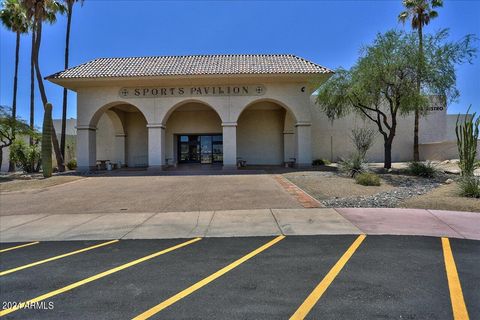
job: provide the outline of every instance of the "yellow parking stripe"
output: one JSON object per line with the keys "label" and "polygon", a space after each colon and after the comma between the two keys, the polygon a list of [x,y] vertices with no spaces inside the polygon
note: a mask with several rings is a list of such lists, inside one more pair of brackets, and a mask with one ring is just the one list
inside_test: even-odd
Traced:
{"label": "yellow parking stripe", "polygon": [[457,320],[468,320],[469,316],[464,299],[462,289],[453,255],[451,248],[449,238],[442,238],[442,245],[447,276],[454,319]]}
{"label": "yellow parking stripe", "polygon": [[42,260],[32,263],[11,269],[10,269],[0,272],[0,276],[2,276],[18,271],[25,269],[45,263],[63,258],[80,253],[101,247],[118,242],[120,240],[114,240],[102,243],[92,246],[71,252],[56,256]]}
{"label": "yellow parking stripe", "polygon": [[134,320],[143,319],[147,319],[152,316],[182,299],[206,285],[230,271],[253,257],[258,254],[272,246],[285,238],[285,236],[279,236],[246,255],[223,268],[217,271],[211,275],[196,283],[150,309],[139,315],[134,318]]}
{"label": "yellow parking stripe", "polygon": [[360,235],[352,244],[332,268],[323,279],[317,286],[310,294],[302,304],[290,318],[290,320],[304,319],[321,297],[325,292],[329,286],[340,272],[345,265],[361,244],[366,237],[366,235]]}
{"label": "yellow parking stripe", "polygon": [[12,247],[0,250],[0,253],[5,252],[12,250],[29,246],[34,245],[39,243],[39,241],[34,241],[36,242],[33,242],[25,244]]}
{"label": "yellow parking stripe", "polygon": [[76,282],[54,291],[52,291],[37,297],[24,302],[20,303],[13,308],[6,309],[0,311],[0,317],[9,314],[22,308],[28,305],[33,304],[71,290],[78,287],[107,276],[125,269],[156,257],[167,253],[201,240],[201,238],[194,238],[194,239],[187,241],[171,247],[146,256],[103,272],[82,280]]}

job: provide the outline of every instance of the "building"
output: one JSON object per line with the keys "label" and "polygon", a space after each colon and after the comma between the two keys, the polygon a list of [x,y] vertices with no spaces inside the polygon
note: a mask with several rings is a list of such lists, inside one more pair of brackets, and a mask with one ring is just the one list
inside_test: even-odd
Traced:
{"label": "building", "polygon": [[[293,160],[297,166],[310,166],[313,158],[322,158],[334,160],[351,152],[350,131],[353,127],[371,125],[360,118],[353,116],[333,122],[329,121],[314,102],[312,83],[325,81],[333,74],[330,69],[293,55],[198,55],[125,58],[102,58],[50,75],[47,80],[77,92],[77,160],[80,171],[95,168],[97,160],[107,160],[131,167],[146,166],[152,169],[161,169],[164,165],[181,163],[220,164],[227,168],[236,168],[239,159],[255,165],[279,165]],[[442,159],[456,157],[452,136],[451,118],[442,107],[421,120],[421,147],[426,157]],[[392,155],[394,161],[410,161],[412,152],[413,119],[401,119]],[[380,137],[369,156],[371,161],[383,161],[383,144]]]}

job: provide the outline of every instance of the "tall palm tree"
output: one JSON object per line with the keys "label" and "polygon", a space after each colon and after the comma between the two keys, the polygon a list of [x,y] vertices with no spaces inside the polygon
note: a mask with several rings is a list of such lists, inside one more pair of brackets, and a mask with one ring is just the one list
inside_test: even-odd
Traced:
{"label": "tall palm tree", "polygon": [[[438,16],[438,12],[433,9],[444,5],[442,0],[403,0],[403,4],[406,10],[400,13],[398,19],[404,24],[407,20],[411,20],[411,28],[418,31],[419,45],[419,56],[417,85],[419,92],[421,89],[421,77],[422,73],[424,56],[423,49],[423,27],[429,24],[430,21]],[[417,107],[415,110],[414,129],[414,149],[413,151],[414,161],[420,161],[419,150],[419,125],[420,111]]]}
{"label": "tall palm tree", "polygon": [[[64,68],[67,69],[69,65],[69,51],[70,33],[72,17],[73,9],[75,2],[79,2],[83,5],[83,0],[64,0],[66,5],[67,19],[66,39],[65,54],[65,63]],[[65,151],[66,129],[67,103],[67,91],[66,87],[63,90],[63,98],[62,119],[61,136],[60,147],[62,154],[62,156],[65,160]]]}
{"label": "tall palm tree", "polygon": [[[58,13],[63,14],[66,10],[65,6],[56,0],[21,0],[22,5],[25,7],[28,19],[31,20],[32,26],[34,30],[32,58],[38,85],[43,105],[45,106],[48,102],[42,76],[40,71],[39,58],[43,22],[47,22],[51,24],[56,21],[56,16]],[[59,171],[64,171],[65,167],[57,136],[54,127],[52,133],[52,142],[55,155]]]}
{"label": "tall palm tree", "polygon": [[[13,90],[12,113],[12,118],[15,122],[17,107],[16,109],[17,99],[18,75],[20,40],[21,34],[28,32],[28,22],[24,8],[21,5],[18,0],[6,0],[2,2],[2,9],[0,12],[0,19],[6,28],[16,33],[15,63],[14,75]],[[10,161],[9,166],[9,171],[13,171],[15,169],[15,165],[13,161]],[[13,128],[11,137],[15,138],[15,133]]]}

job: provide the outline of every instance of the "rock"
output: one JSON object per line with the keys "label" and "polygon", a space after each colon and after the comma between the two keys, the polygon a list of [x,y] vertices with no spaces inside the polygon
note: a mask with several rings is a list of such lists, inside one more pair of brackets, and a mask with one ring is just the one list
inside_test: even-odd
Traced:
{"label": "rock", "polygon": [[449,174],[459,175],[460,174],[460,170],[456,169],[448,169],[444,170],[444,173]]}
{"label": "rock", "polygon": [[447,184],[450,184],[454,182],[454,180],[449,178],[450,179],[448,179],[443,183]]}
{"label": "rock", "polygon": [[446,160],[441,163],[446,164],[447,164],[451,162],[450,160]]}

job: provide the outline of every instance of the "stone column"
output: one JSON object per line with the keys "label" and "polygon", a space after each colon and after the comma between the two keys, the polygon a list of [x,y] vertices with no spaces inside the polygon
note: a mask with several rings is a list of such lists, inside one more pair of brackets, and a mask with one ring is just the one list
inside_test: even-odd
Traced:
{"label": "stone column", "polygon": [[114,147],[115,153],[115,162],[116,162],[120,161],[122,167],[125,165],[126,161],[125,147],[126,143],[126,139],[127,135],[123,133],[117,133],[115,136],[115,149]]}
{"label": "stone column", "polygon": [[97,169],[96,168],[96,127],[91,126],[87,125],[79,125],[76,127],[77,131],[77,148],[76,152],[77,164],[77,171],[80,172],[88,171]]}
{"label": "stone column", "polygon": [[298,122],[295,124],[296,132],[296,164],[300,167],[304,167],[311,166],[312,161],[311,146],[311,122]]}
{"label": "stone column", "polygon": [[161,170],[163,165],[165,164],[165,126],[162,124],[147,124],[148,132],[148,170]]}
{"label": "stone column", "polygon": [[237,149],[236,136],[237,122],[222,122],[223,132],[223,169],[237,169]]}

